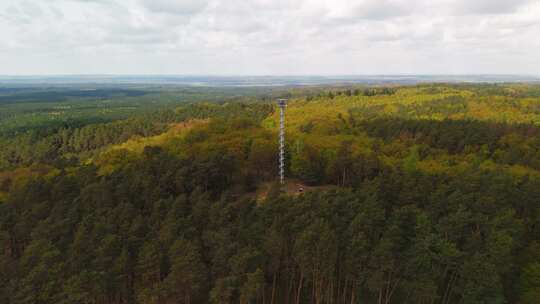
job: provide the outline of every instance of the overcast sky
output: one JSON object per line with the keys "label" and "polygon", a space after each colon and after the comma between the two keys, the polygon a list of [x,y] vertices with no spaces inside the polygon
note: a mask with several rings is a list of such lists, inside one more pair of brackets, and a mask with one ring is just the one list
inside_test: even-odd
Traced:
{"label": "overcast sky", "polygon": [[50,74],[192,74],[235,75],[438,74],[540,74],[540,0],[215,0],[0,0],[0,75]]}

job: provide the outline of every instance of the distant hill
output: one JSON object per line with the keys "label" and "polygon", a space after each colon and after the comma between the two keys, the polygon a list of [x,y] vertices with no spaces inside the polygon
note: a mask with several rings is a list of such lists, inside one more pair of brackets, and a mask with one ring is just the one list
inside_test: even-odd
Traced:
{"label": "distant hill", "polygon": [[316,75],[294,76],[205,76],[183,75],[70,75],[48,76],[0,76],[0,85],[44,85],[102,84],[117,85],[121,84],[156,85],[166,85],[232,87],[261,86],[290,86],[313,85],[358,84],[411,84],[436,82],[441,83],[449,82],[454,83],[460,82],[479,83],[530,82],[540,82],[540,75],[488,75],[344,75],[324,76]]}

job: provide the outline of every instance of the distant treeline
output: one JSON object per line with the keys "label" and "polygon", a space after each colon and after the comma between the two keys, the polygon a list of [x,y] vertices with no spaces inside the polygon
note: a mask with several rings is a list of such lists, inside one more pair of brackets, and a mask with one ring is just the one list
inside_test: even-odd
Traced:
{"label": "distant treeline", "polygon": [[32,89],[29,93],[24,89],[4,89],[0,88],[0,104],[26,103],[39,103],[60,102],[64,102],[72,100],[72,98],[91,98],[95,99],[97,98],[101,99],[110,98],[121,96],[130,97],[142,96],[151,93],[147,91],[132,89],[90,89],[68,90],[41,90],[32,92]]}
{"label": "distant treeline", "polygon": [[319,93],[315,95],[308,95],[307,100],[310,101],[316,98],[328,98],[332,99],[337,96],[341,95],[348,96],[366,96],[387,95],[391,95],[396,92],[396,88],[388,87],[382,87],[380,88],[377,87],[373,88],[357,88],[345,89],[331,90],[327,92]]}

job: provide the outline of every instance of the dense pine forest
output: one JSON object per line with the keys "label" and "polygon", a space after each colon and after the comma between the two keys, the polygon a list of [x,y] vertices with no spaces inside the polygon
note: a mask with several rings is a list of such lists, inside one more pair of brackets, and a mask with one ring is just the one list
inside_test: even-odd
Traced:
{"label": "dense pine forest", "polygon": [[[40,103],[39,92],[0,92],[0,303],[66,303],[303,304],[307,303],[446,304],[535,304],[540,300],[540,85],[527,84],[423,84],[411,86],[367,86],[299,87],[286,89],[182,90],[182,95],[169,89],[125,89],[90,93],[64,92],[60,101],[49,94]],[[279,112],[274,103],[275,96],[288,97],[286,143],[286,187],[277,184]]]}

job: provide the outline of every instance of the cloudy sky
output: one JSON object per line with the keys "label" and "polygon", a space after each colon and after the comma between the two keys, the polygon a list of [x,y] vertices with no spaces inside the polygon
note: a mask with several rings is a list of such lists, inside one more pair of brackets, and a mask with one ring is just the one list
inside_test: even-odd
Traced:
{"label": "cloudy sky", "polygon": [[216,75],[397,74],[474,74],[483,73],[540,75],[540,0],[46,0],[0,0],[0,75],[57,74],[208,74]]}

